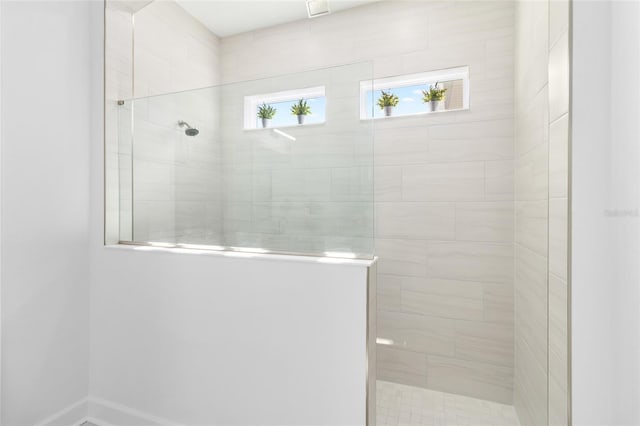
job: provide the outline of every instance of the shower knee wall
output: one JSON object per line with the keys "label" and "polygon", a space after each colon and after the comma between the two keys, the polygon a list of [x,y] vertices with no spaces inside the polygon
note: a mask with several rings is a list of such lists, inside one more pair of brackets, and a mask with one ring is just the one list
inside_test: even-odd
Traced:
{"label": "shower knee wall", "polygon": [[368,425],[366,409],[375,407],[374,380],[367,382],[367,362],[375,361],[366,344],[376,338],[366,334],[375,331],[366,322],[375,315],[367,312],[367,283],[369,262],[323,263],[311,258],[292,257],[180,253],[164,250],[139,251],[131,248],[95,247],[93,251],[91,302],[91,362],[89,416],[106,424],[133,425],[147,424],[223,425],[286,425],[313,424],[331,426],[339,424]]}

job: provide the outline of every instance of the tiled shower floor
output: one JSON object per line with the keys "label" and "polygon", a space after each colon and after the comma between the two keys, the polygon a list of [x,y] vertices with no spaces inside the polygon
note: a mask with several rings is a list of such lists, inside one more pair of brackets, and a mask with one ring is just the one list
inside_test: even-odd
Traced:
{"label": "tiled shower floor", "polygon": [[520,426],[514,407],[489,401],[463,396],[381,381],[377,381],[377,426],[490,426]]}

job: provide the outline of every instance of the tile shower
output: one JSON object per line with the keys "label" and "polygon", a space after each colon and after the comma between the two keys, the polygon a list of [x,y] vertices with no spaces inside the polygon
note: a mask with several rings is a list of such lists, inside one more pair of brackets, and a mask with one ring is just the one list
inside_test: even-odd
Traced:
{"label": "tile shower", "polygon": [[[174,2],[155,2],[135,11],[107,6],[107,39],[107,153],[107,240],[232,247],[310,254],[351,253],[363,257],[377,256],[377,380],[516,406],[521,424],[562,424],[567,422],[566,245],[567,105],[555,108],[556,94],[566,91],[562,64],[551,73],[550,61],[568,62],[567,42],[568,2],[478,2],[378,1],[311,20],[301,20],[219,38]],[[358,85],[363,81],[457,67],[469,66],[470,110],[376,120],[360,120]],[[327,87],[327,125],[284,129],[295,142],[241,129],[244,96],[322,84]],[[185,119],[201,131],[197,145],[173,126],[178,119]],[[398,23],[379,31],[388,22]]]}

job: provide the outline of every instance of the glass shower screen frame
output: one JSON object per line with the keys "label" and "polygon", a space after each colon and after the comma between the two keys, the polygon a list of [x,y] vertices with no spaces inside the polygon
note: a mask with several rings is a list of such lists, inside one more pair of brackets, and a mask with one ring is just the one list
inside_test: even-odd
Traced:
{"label": "glass shower screen frame", "polygon": [[[360,120],[360,83],[373,80],[372,63],[366,62],[256,80],[121,101],[117,107],[117,135],[118,203],[117,226],[120,244],[127,244],[348,258],[372,259],[374,245],[373,120]],[[256,111],[248,109],[246,99],[277,93],[304,94],[306,89],[324,87],[324,112],[310,99],[311,114],[324,114],[314,120],[322,123],[297,124],[297,117],[290,111],[277,111],[279,127],[245,128],[246,120],[257,119]]]}

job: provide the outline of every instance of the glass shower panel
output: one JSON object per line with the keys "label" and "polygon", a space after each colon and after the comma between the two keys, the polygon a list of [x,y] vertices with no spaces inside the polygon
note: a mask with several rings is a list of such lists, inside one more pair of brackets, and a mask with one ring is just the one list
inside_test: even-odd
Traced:
{"label": "glass shower panel", "polygon": [[[232,247],[305,254],[368,257],[373,251],[373,145],[372,122],[359,120],[359,82],[372,79],[371,65],[364,63],[223,86],[225,105],[223,113],[223,173],[225,178],[224,207],[225,244]],[[324,87],[326,106],[310,100],[307,104],[320,123],[253,129],[243,129],[243,115],[251,113],[246,107],[245,100],[258,94],[289,93],[290,98],[310,87]],[[277,110],[276,115],[293,115],[290,110]]]}
{"label": "glass shower panel", "polygon": [[132,165],[133,159],[132,154],[133,132],[133,101],[119,101],[117,113],[118,126],[117,131],[118,197],[118,213],[119,241],[124,242],[129,242],[133,241],[133,189],[132,182],[133,172]]}
{"label": "glass shower panel", "polygon": [[[136,243],[160,243],[179,246],[190,245],[240,251],[301,254],[318,256],[372,258],[373,249],[373,120],[360,120],[360,82],[372,80],[372,64],[363,63],[133,100],[121,105],[121,116],[133,118],[121,120],[122,155],[121,170],[121,197],[130,197],[130,210],[121,202],[121,240]],[[294,122],[290,125],[256,127],[257,111],[256,103],[274,103],[299,99],[318,91],[325,93],[320,106],[309,96],[308,104],[312,118],[299,125],[297,118],[281,120],[294,114],[281,106],[273,123]],[[130,211],[131,232],[122,222]]]}
{"label": "glass shower panel", "polygon": [[[133,136],[130,149],[132,156],[130,175],[132,223],[131,242],[148,243],[215,245],[221,244],[221,192],[219,126],[217,109],[219,88],[207,88],[199,90],[136,99],[130,102],[133,120],[130,127]],[[126,162],[121,173],[126,176]]]}

